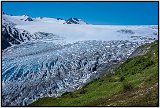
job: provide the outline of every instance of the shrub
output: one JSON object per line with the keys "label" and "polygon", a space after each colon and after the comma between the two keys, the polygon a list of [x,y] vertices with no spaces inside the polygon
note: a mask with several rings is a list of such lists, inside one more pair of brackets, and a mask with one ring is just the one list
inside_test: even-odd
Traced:
{"label": "shrub", "polygon": [[123,76],[120,77],[120,82],[124,81],[125,79],[125,77]]}
{"label": "shrub", "polygon": [[86,92],[86,90],[84,89],[80,89],[82,90],[78,93],[83,94],[87,93]]}
{"label": "shrub", "polygon": [[133,89],[133,87],[131,83],[125,81],[124,83],[123,81],[123,90],[125,91],[129,91]]}

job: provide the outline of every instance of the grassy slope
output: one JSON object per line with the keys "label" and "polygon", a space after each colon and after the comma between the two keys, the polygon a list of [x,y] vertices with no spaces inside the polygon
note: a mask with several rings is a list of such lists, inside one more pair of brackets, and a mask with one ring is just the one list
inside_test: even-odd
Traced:
{"label": "grassy slope", "polygon": [[38,100],[29,105],[30,106],[158,106],[158,40],[150,45],[147,45],[147,47],[150,47],[148,53],[142,56],[139,56],[129,59],[118,67],[115,71],[115,74],[109,74],[99,78],[87,84],[87,85],[76,91],[71,93],[66,93],[61,97],[56,98],[46,97]]}

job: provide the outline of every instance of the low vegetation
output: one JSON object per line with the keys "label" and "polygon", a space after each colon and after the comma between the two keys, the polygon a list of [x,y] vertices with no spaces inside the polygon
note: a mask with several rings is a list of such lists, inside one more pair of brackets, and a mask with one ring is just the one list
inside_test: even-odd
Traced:
{"label": "low vegetation", "polygon": [[129,59],[122,64],[117,68],[116,68],[114,73],[111,74],[111,73],[101,77],[87,84],[83,87],[77,91],[64,93],[61,97],[56,98],[46,97],[38,100],[29,105],[30,106],[158,106],[158,41],[156,41],[150,44],[147,44],[148,49],[149,48],[148,52],[144,55],[134,57]]}

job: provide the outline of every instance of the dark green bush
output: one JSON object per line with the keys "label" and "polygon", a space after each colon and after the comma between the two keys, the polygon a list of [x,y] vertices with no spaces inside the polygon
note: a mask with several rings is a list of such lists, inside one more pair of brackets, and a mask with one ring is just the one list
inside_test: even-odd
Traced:
{"label": "dark green bush", "polygon": [[133,85],[130,83],[126,81],[124,82],[123,83],[123,90],[125,91],[129,91],[133,89]]}
{"label": "dark green bush", "polygon": [[123,76],[120,77],[120,82],[124,81],[125,79],[125,77]]}
{"label": "dark green bush", "polygon": [[83,94],[87,93],[86,92],[86,90],[84,89],[80,89],[82,90],[78,93]]}

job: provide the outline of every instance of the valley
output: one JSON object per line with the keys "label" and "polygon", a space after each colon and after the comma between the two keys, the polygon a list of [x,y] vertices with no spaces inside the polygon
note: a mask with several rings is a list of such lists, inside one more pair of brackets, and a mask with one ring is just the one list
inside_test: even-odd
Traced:
{"label": "valley", "polygon": [[[158,25],[95,25],[89,24],[78,18],[70,18],[65,20],[60,18],[55,18],[39,17],[33,18],[26,15],[18,16],[9,15],[3,12],[2,17],[2,90],[2,106],[25,106],[29,105],[56,106],[85,106],[83,105],[90,106],[94,103],[99,106],[111,105],[122,105],[117,103],[109,103],[108,98],[115,100],[116,95],[127,94],[125,91],[125,86],[126,80],[133,84],[133,96],[137,89],[140,93],[152,86],[145,84],[142,89],[137,87],[145,81],[152,80],[150,76],[157,78],[158,54],[157,44],[158,36]],[[145,57],[139,57],[135,51],[141,46],[151,45],[145,52],[147,53],[141,54]],[[109,71],[111,67],[118,64],[121,66],[111,72]],[[157,86],[156,83],[157,79],[153,80],[153,88]],[[123,105],[131,105],[127,103],[123,103]],[[136,56],[133,60],[132,56]],[[135,63],[135,67],[131,65]],[[100,100],[104,98],[104,102]],[[153,103],[150,105],[158,105]],[[154,57],[149,56],[154,54]],[[151,49],[152,45],[154,50]],[[158,89],[152,89],[156,91]],[[129,93],[125,96],[129,96]],[[122,66],[123,70],[120,69]]]}

